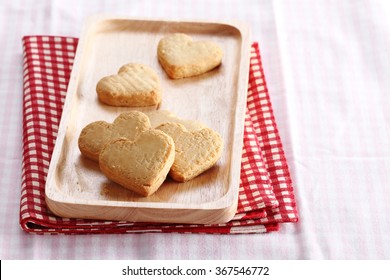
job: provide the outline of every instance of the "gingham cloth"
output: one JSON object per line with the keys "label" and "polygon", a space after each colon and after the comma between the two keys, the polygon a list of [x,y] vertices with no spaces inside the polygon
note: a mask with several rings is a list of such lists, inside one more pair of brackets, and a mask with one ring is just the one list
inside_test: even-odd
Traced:
{"label": "gingham cloth", "polygon": [[23,104],[23,151],[22,184],[20,207],[20,224],[23,230],[31,233],[44,234],[137,233],[144,232],[218,233],[264,233],[278,230],[281,223],[298,221],[298,216],[291,179],[273,113],[264,77],[258,44],[253,42],[252,47],[246,119],[245,117],[244,145],[242,154],[241,175],[237,213],[231,221],[225,224],[203,225],[192,225],[145,223],[133,223],[122,221],[104,221],[61,218],[54,215],[48,210],[45,201],[45,181],[55,141],[69,78],[77,45],[78,39],[66,37],[48,36],[25,36],[23,40],[24,97]]}

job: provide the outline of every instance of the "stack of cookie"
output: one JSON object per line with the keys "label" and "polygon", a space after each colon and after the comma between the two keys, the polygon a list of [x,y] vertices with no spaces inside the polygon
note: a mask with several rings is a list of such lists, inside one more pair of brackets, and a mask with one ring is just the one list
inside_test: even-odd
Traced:
{"label": "stack of cookie", "polygon": [[[223,141],[220,135],[210,128],[205,127],[195,131],[188,131],[184,125],[179,122],[166,122],[152,129],[149,117],[140,111],[130,110],[121,114],[111,123],[103,121],[92,122],[82,129],[78,142],[79,149],[84,156],[99,163],[100,170],[108,178],[126,188],[145,196],[149,196],[156,192],[169,174],[172,179],[178,182],[184,182],[192,179],[215,165],[222,154],[223,146]],[[138,107],[158,105],[162,99],[162,92],[161,85],[158,75],[150,67],[140,64],[130,63],[121,67],[117,74],[101,78],[96,87],[97,95],[102,103],[112,106],[130,107]],[[195,42],[188,36],[184,34],[174,34],[164,38],[159,42],[157,52],[159,62],[167,74],[172,79],[180,79],[200,75],[213,69],[221,63],[222,57],[222,50],[215,44],[211,42]]]}

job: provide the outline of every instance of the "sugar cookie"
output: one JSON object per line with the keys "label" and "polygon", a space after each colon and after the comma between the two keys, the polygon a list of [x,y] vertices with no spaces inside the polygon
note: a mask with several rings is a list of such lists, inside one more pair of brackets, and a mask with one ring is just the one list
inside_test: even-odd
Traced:
{"label": "sugar cookie", "polygon": [[82,129],[78,141],[78,145],[80,150],[83,155],[95,161],[98,161],[99,155],[100,152],[106,143],[120,137],[124,137],[130,140],[134,140],[139,134],[151,128],[149,118],[144,113],[136,111],[130,111],[119,115],[112,124],[104,121],[97,121],[89,124]]}
{"label": "sugar cookie", "polygon": [[174,162],[169,173],[169,174],[175,181],[184,182],[192,179],[213,166],[221,156],[223,148],[223,142],[221,136],[216,132],[209,128],[205,128],[195,131],[187,131],[183,125],[178,123],[167,123],[161,125],[156,128],[171,136],[175,144],[176,153]]}
{"label": "sugar cookie", "polygon": [[168,76],[173,79],[178,79],[200,75],[211,70],[221,64],[223,53],[222,49],[218,45],[213,42],[205,41],[193,41],[191,37],[182,33],[174,33],[176,34],[169,35],[161,39],[158,45],[157,52],[159,61]]}
{"label": "sugar cookie", "polygon": [[158,105],[161,101],[161,87],[159,78],[153,69],[145,65],[132,63],[134,64],[126,64],[119,69],[118,74],[105,77],[98,82],[96,89],[97,94],[100,101],[108,105],[115,106],[138,107]]}
{"label": "sugar cookie", "polygon": [[108,143],[101,152],[99,158],[99,165],[102,172],[111,180],[126,188],[145,196],[149,196],[155,192],[161,185],[164,181],[174,161],[175,155],[175,146],[171,137],[161,131],[152,129],[142,133],[133,141],[123,138],[118,139]]}

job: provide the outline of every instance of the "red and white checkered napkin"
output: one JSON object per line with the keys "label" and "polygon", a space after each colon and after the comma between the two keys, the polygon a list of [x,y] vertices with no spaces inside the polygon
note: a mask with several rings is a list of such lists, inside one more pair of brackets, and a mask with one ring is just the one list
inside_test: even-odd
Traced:
{"label": "red and white checkered napkin", "polygon": [[212,233],[264,233],[278,230],[280,223],[297,221],[298,217],[290,175],[278,133],[264,77],[257,42],[252,45],[247,111],[245,122],[244,144],[242,156],[241,177],[238,208],[234,219],[226,224],[200,225],[142,223],[132,223],[124,221],[105,221],[61,218],[54,215],[49,211],[45,202],[45,182],[60,120],[67,87],[78,40],[73,38],[46,36],[27,36],[23,38],[24,72],[23,159],[21,202],[20,207],[20,223],[23,230],[34,233],[43,234],[51,233],[70,234],[151,232]]}

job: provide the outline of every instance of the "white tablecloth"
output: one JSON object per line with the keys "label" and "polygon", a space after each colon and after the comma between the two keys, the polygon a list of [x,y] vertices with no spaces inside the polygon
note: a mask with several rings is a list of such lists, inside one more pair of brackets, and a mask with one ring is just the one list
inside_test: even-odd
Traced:
{"label": "white tablecloth", "polygon": [[[86,1],[66,0],[44,1],[0,0],[0,136],[0,259],[390,259],[390,251],[390,144],[390,8],[385,1],[324,0],[312,1],[240,1],[194,1]],[[25,233],[19,228],[19,206],[21,179],[22,137],[22,36],[40,34],[78,37],[85,18],[98,13],[150,18],[222,20],[238,19],[246,22],[252,27],[252,39],[259,42],[269,91],[293,180],[301,219],[298,224],[283,225],[278,233],[250,235],[207,235],[159,234],[62,236],[38,236]]]}

